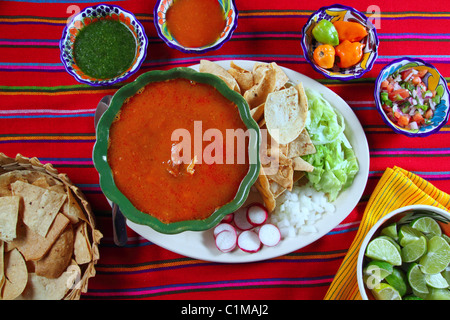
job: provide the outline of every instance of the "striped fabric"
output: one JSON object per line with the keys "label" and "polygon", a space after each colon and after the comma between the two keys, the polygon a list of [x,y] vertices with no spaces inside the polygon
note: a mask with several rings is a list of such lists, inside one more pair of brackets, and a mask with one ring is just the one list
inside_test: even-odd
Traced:
{"label": "striped fabric", "polygon": [[402,207],[419,204],[434,206],[444,210],[450,210],[450,195],[436,188],[432,184],[416,175],[409,172],[401,168],[395,167],[393,169],[387,168],[376,187],[371,196],[366,207],[361,223],[355,238],[346,255],[324,299],[357,300],[361,299],[356,278],[356,266],[360,247],[366,235],[373,226],[383,217],[390,212]]}
{"label": "striped fabric", "polygon": [[[395,134],[383,123],[375,108],[373,95],[374,81],[382,67],[391,60],[405,55],[419,57],[435,65],[446,79],[450,81],[450,35],[448,29],[450,14],[446,1],[420,2],[414,1],[398,3],[385,0],[375,2],[368,0],[349,0],[342,3],[371,14],[378,13],[380,45],[379,57],[371,71],[359,80],[341,82],[327,79],[315,72],[305,60],[300,45],[301,29],[310,15],[321,6],[335,3],[328,1],[261,0],[257,1],[235,0],[239,11],[238,27],[231,40],[218,50],[201,55],[185,54],[169,48],[158,38],[153,22],[153,0],[102,1],[116,4],[134,13],[142,23],[149,38],[149,47],[146,60],[137,74],[126,82],[147,71],[197,64],[201,58],[213,60],[240,59],[274,62],[308,76],[331,89],[346,100],[361,122],[369,143],[371,159],[369,177],[364,193],[357,206],[342,223],[320,239],[306,247],[285,255],[265,261],[241,264],[224,264],[202,261],[168,251],[143,238],[129,229],[129,241],[125,247],[116,247],[113,242],[110,207],[99,187],[98,176],[91,159],[95,135],[93,115],[97,104],[103,96],[114,93],[121,85],[97,88],[78,83],[64,69],[59,57],[58,42],[67,19],[79,10],[98,3],[92,0],[0,0],[0,151],[11,157],[19,153],[28,157],[36,156],[43,162],[53,163],[58,170],[67,174],[84,192],[96,214],[97,223],[104,236],[100,245],[100,256],[96,277],[89,282],[89,289],[81,298],[86,300],[103,299],[308,299],[321,300],[326,296],[341,265],[358,232],[368,201],[388,168],[400,167],[428,181],[443,192],[450,192],[450,128],[448,124],[438,133],[424,139],[414,139]],[[339,296],[345,298],[356,298],[355,287],[353,293]]]}

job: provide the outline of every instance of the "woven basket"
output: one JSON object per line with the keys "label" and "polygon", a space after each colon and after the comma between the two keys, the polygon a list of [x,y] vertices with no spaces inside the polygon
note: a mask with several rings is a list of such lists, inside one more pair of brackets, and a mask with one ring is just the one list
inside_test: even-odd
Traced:
{"label": "woven basket", "polygon": [[98,246],[102,237],[101,232],[95,228],[95,218],[91,208],[83,193],[74,185],[66,174],[60,173],[49,163],[43,164],[36,158],[28,158],[18,154],[15,158],[11,158],[0,152],[0,175],[16,170],[26,170],[37,171],[49,175],[63,184],[66,188],[71,190],[79,205],[85,215],[85,219],[78,221],[79,224],[83,223],[87,224],[88,239],[91,258],[89,262],[78,265],[81,272],[78,279],[64,297],[65,300],[76,300],[80,299],[81,294],[87,292],[89,279],[95,276],[95,266],[99,258],[99,253]]}

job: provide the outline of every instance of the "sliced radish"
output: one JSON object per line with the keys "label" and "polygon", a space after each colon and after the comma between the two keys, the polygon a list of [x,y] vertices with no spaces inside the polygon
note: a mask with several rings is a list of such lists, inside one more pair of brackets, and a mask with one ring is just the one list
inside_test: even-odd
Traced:
{"label": "sliced radish", "polygon": [[278,227],[272,224],[268,223],[261,226],[258,233],[261,243],[267,246],[271,247],[275,246],[280,242],[281,238],[281,233]]}
{"label": "sliced radish", "polygon": [[221,222],[224,223],[232,223],[234,214],[233,213],[229,213],[231,214],[228,214],[223,218]]}
{"label": "sliced radish", "polygon": [[216,247],[222,252],[226,253],[231,251],[236,247],[237,243],[237,233],[234,231],[227,230],[223,230],[216,235],[215,240]]}
{"label": "sliced radish", "polygon": [[243,207],[241,207],[235,212],[234,213],[234,223],[237,228],[241,230],[248,230],[252,228],[253,226],[254,225],[250,224],[247,218],[247,208]]}
{"label": "sliced radish", "polygon": [[240,249],[246,252],[253,253],[257,252],[260,248],[261,246],[261,242],[258,236],[254,231],[250,230],[246,230],[239,234],[237,241],[237,244]]}
{"label": "sliced radish", "polygon": [[221,232],[225,230],[232,231],[236,233],[236,231],[234,227],[231,224],[227,223],[220,223],[215,227],[213,232],[215,237]]}
{"label": "sliced radish", "polygon": [[247,208],[247,219],[252,226],[257,226],[261,225],[265,223],[268,217],[268,213],[265,207],[260,204],[256,203],[251,205]]}

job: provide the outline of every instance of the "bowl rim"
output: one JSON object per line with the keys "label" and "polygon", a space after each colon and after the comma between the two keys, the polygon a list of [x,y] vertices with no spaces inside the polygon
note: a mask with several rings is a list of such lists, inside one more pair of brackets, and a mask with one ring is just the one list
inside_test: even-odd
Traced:
{"label": "bowl rim", "polygon": [[[108,199],[119,206],[126,218],[135,223],[148,226],[158,232],[166,234],[174,234],[186,231],[203,231],[211,228],[218,224],[226,214],[236,211],[246,200],[253,184],[259,175],[261,164],[259,156],[260,144],[261,139],[259,125],[252,119],[247,102],[239,93],[229,88],[225,82],[215,75],[199,72],[187,67],[178,67],[168,70],[153,70],[140,75],[136,80],[122,87],[113,96],[109,107],[99,120],[96,133],[96,140],[93,150],[93,161],[100,178],[100,186],[103,192]],[[137,93],[139,89],[152,82],[162,81],[177,78],[183,78],[210,85],[215,88],[225,97],[237,105],[241,119],[248,129],[254,129],[257,134],[250,136],[247,152],[256,152],[255,163],[249,163],[248,172],[241,182],[233,200],[223,205],[206,218],[201,220],[187,220],[170,223],[164,223],[152,216],[137,209],[123,194],[115,185],[111,170],[106,156],[109,137],[110,126],[125,100],[129,97]]]}
{"label": "bowl rim", "polygon": [[419,211],[428,211],[442,216],[445,218],[450,220],[450,213],[438,207],[430,205],[420,204],[415,204],[399,208],[392,211],[382,217],[370,228],[368,232],[365,236],[358,251],[357,266],[356,265],[357,280],[358,288],[360,293],[363,300],[369,300],[367,295],[366,290],[363,279],[362,268],[363,270],[364,255],[368,244],[372,238],[383,224],[390,219],[399,214],[414,210]]}
{"label": "bowl rim", "polygon": [[[216,41],[213,45],[206,47],[202,47],[202,49],[191,48],[187,48],[176,44],[171,42],[165,37],[160,28],[157,19],[154,19],[154,24],[158,35],[161,40],[167,45],[171,48],[178,50],[184,53],[192,54],[193,53],[200,54],[219,49],[231,38],[236,28],[237,28],[239,12],[235,3],[235,0],[226,0],[229,1],[235,13],[235,17],[232,25],[227,35],[218,42]],[[153,16],[158,18],[158,9],[162,1],[166,0],[157,0],[153,9]]]}
{"label": "bowl rim", "polygon": [[[148,38],[145,32],[145,28],[133,13],[117,5],[113,4],[100,3],[96,5],[83,8],[80,12],[76,14],[71,17],[69,22],[66,22],[63,30],[62,35],[59,41],[60,59],[66,71],[75,78],[78,82],[91,85],[92,86],[108,86],[116,84],[123,81],[127,79],[138,71],[141,67],[147,55],[148,42]],[[144,38],[144,46],[140,49],[143,50],[143,54],[141,58],[137,60],[134,70],[131,70],[129,73],[120,75],[113,78],[106,79],[102,79],[97,81],[88,80],[80,77],[76,73],[69,69],[67,63],[63,57],[63,50],[64,44],[69,33],[68,28],[70,24],[88,10],[94,10],[100,6],[107,6],[110,8],[116,8],[120,11],[122,11],[130,15],[142,31],[142,34]]]}
{"label": "bowl rim", "polygon": [[[366,73],[372,69],[374,64],[378,57],[379,38],[375,27],[369,20],[365,14],[355,8],[340,4],[337,3],[332,5],[322,7],[310,15],[307,21],[302,28],[302,34],[301,45],[303,53],[305,59],[313,68],[317,72],[330,79],[334,80],[338,80],[347,81],[357,79],[362,77]],[[350,74],[346,76],[335,76],[325,73],[319,68],[315,64],[310,58],[308,54],[308,47],[306,43],[305,37],[306,29],[310,24],[315,15],[321,11],[325,11],[332,8],[342,9],[346,10],[351,11],[361,16],[365,20],[367,25],[374,27],[369,30],[373,31],[375,43],[375,49],[377,49],[373,51],[374,56],[367,66],[364,70],[356,74]]]}
{"label": "bowl rim", "polygon": [[412,57],[404,56],[406,57],[397,58],[393,60],[383,67],[379,73],[375,81],[374,93],[375,105],[378,111],[381,115],[383,120],[394,132],[399,133],[405,135],[409,137],[426,137],[430,135],[439,131],[447,122],[449,118],[450,112],[450,101],[447,101],[446,105],[448,105],[446,115],[442,121],[438,125],[426,132],[416,132],[416,133],[405,130],[401,130],[398,128],[388,119],[386,114],[382,108],[382,105],[380,99],[380,85],[381,79],[385,72],[393,65],[399,63],[412,63],[416,62],[430,68],[434,69],[438,74],[440,78],[440,81],[443,81],[445,89],[450,99],[450,91],[446,80],[435,66],[427,62],[420,58]]}

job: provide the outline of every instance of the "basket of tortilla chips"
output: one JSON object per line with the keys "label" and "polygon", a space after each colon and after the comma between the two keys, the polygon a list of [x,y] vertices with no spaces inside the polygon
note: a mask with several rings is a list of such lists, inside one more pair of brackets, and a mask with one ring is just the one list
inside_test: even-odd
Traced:
{"label": "basket of tortilla chips", "polygon": [[52,300],[70,300],[79,299],[82,292],[87,292],[88,280],[95,275],[95,265],[99,258],[98,245],[103,235],[95,228],[94,215],[84,195],[70,180],[66,174],[59,173],[51,164],[43,164],[36,158],[27,158],[18,154],[15,159],[6,156],[0,152],[0,298],[4,300],[23,299]]}
{"label": "basket of tortilla chips", "polygon": [[306,173],[314,170],[313,166],[301,158],[304,156],[316,153],[316,149],[305,126],[308,114],[308,100],[302,83],[294,84],[290,80],[282,68],[275,63],[255,62],[251,70],[246,70],[233,61],[229,62],[231,67],[227,69],[210,60],[200,60],[199,71],[214,74],[226,82],[229,87],[242,95],[247,102],[252,116],[262,131],[263,140],[260,153],[261,163],[261,170],[255,185],[261,196],[268,211],[272,212],[277,204],[277,198],[287,190],[291,191],[295,182],[299,183]]}

